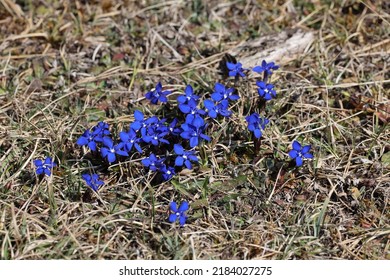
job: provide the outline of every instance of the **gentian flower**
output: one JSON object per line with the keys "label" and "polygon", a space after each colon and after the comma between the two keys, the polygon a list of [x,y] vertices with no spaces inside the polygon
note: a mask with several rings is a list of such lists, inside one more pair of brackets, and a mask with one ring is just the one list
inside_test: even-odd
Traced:
{"label": "gentian flower", "polygon": [[255,72],[260,73],[264,72],[265,78],[273,74],[272,70],[276,70],[280,67],[277,65],[276,66],[274,62],[268,63],[264,60],[263,59],[261,66],[257,66],[252,69]]}
{"label": "gentian flower", "polygon": [[185,212],[186,211],[189,209],[189,205],[188,202],[184,201],[183,200],[178,209],[176,202],[171,202],[170,205],[170,209],[173,213],[172,212],[169,216],[169,222],[173,223],[179,220],[179,222],[180,226],[184,226],[185,223],[187,219],[187,215],[186,217]]}
{"label": "gentian flower", "polygon": [[153,171],[157,171],[159,169],[163,166],[163,162],[165,159],[166,158],[158,159],[153,153],[148,157],[143,159],[142,162],[143,165]]}
{"label": "gentian flower", "polygon": [[104,137],[109,135],[110,133],[109,128],[109,124],[106,123],[102,121],[92,128],[92,134],[94,137],[94,141],[97,142],[102,142]]}
{"label": "gentian flower", "polygon": [[76,143],[81,146],[83,146],[87,145],[92,151],[96,151],[97,146],[96,145],[95,139],[97,136],[88,129],[88,130],[85,131],[82,136],[79,137]]}
{"label": "gentian flower", "polygon": [[168,181],[169,180],[176,174],[175,171],[174,167],[168,166],[168,167],[164,164],[161,166],[160,166],[159,170],[162,174],[164,181]]}
{"label": "gentian flower", "polygon": [[96,174],[91,174],[93,175],[87,174],[83,174],[82,177],[85,181],[88,186],[92,188],[95,192],[99,189],[99,187],[103,185],[104,183],[103,181],[99,180],[99,176]]}
{"label": "gentian flower", "polygon": [[137,133],[132,129],[131,128],[128,132],[122,131],[119,135],[121,140],[124,145],[124,149],[126,152],[130,152],[134,146],[138,152],[142,154],[142,150],[139,144],[139,143],[141,140],[142,139],[137,137]]}
{"label": "gentian flower", "polygon": [[159,81],[156,86],[154,90],[150,91],[145,95],[146,99],[150,100],[152,104],[157,104],[159,100],[162,103],[168,102],[167,95],[171,93],[170,91],[162,91],[162,85]]}
{"label": "gentian flower", "polygon": [[219,83],[216,83],[214,88],[215,92],[212,93],[211,97],[214,101],[229,100],[233,100],[231,101],[238,100],[240,97],[237,95],[233,94],[234,92],[234,88],[230,88],[226,89],[227,88],[223,85]]}
{"label": "gentian flower", "polygon": [[137,110],[134,112],[134,116],[135,120],[130,126],[130,128],[137,132],[137,131],[146,129],[149,126],[157,122],[158,122],[158,118],[155,116],[151,117],[147,119],[144,119],[144,114],[141,112]]}
{"label": "gentian flower", "polygon": [[194,151],[185,151],[181,145],[179,144],[175,144],[174,146],[174,150],[177,155],[175,162],[175,166],[183,166],[184,163],[188,169],[192,169],[192,166],[191,161],[196,162],[198,162],[198,159]]}
{"label": "gentian flower", "polygon": [[182,124],[181,128],[183,129],[183,132],[179,135],[184,139],[190,140],[190,147],[192,148],[198,145],[200,139],[205,139],[203,140],[209,141],[211,140],[209,136],[205,135],[203,132],[205,128],[205,124],[203,119],[202,118],[198,116],[199,117],[195,117],[191,124],[190,123],[186,123]]}
{"label": "gentian flower", "polygon": [[165,136],[168,134],[168,130],[159,130],[158,127],[151,126],[146,129],[141,131],[142,135],[142,140],[147,143],[151,143],[155,146],[157,146],[161,143],[169,144],[169,141],[163,138]]}
{"label": "gentian flower", "polygon": [[214,102],[208,99],[206,100],[204,100],[204,105],[208,112],[208,115],[212,118],[214,119],[215,118],[219,115],[217,114],[224,116],[224,117],[228,117],[232,114],[231,113],[228,109],[227,111],[228,106],[228,102],[227,100],[223,100],[215,105]]}
{"label": "gentian flower", "polygon": [[262,130],[264,130],[266,125],[269,123],[269,120],[265,118],[260,118],[260,117],[257,113],[253,113],[252,115],[246,117],[246,121],[248,122],[248,129],[253,132],[255,137],[259,139],[262,135]]}
{"label": "gentian flower", "polygon": [[193,91],[193,89],[191,85],[187,85],[185,89],[184,95],[182,95],[178,96],[177,100],[179,104],[187,104],[190,102],[194,102],[195,104],[196,105],[199,99],[199,96],[195,95]]}
{"label": "gentian flower", "polygon": [[124,144],[122,143],[120,143],[116,145],[114,145],[113,140],[109,137],[104,137],[103,140],[104,147],[103,147],[100,149],[101,153],[104,158],[107,158],[108,162],[111,163],[116,161],[116,155],[126,156],[130,156],[129,155],[126,151],[122,150],[124,148]]}
{"label": "gentian flower", "polygon": [[176,126],[178,122],[178,121],[175,117],[174,120],[170,123],[168,127],[168,131],[173,135],[177,136],[178,134],[179,136],[182,131],[182,129],[181,128]]}
{"label": "gentian flower", "polygon": [[43,174],[43,173],[48,176],[52,175],[51,174],[51,169],[56,166],[57,166],[55,162],[54,163],[51,157],[47,157],[43,162],[39,159],[33,161],[34,164],[36,168],[36,174],[39,175]]}
{"label": "gentian flower", "polygon": [[294,149],[289,152],[289,156],[293,159],[295,159],[296,165],[297,166],[299,167],[302,166],[303,162],[303,158],[313,158],[313,155],[310,153],[309,152],[311,148],[311,145],[307,145],[303,147],[301,145],[298,141],[293,141],[292,148]]}
{"label": "gentian flower", "polygon": [[229,70],[229,76],[233,77],[237,77],[237,75],[240,75],[241,77],[245,77],[245,75],[243,71],[248,69],[243,69],[241,63],[236,63],[226,62],[227,67]]}
{"label": "gentian flower", "polygon": [[276,98],[276,92],[274,89],[274,85],[272,84],[266,84],[265,82],[261,81],[257,81],[256,83],[259,88],[258,89],[258,94],[267,101],[273,99],[271,98]]}

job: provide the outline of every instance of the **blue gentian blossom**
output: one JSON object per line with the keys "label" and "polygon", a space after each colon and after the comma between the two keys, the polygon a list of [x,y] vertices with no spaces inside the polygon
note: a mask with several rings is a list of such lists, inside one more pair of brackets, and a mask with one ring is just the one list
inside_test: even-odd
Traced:
{"label": "blue gentian blossom", "polygon": [[216,104],[213,104],[215,103],[211,100],[207,99],[205,100],[204,101],[204,105],[208,112],[208,114],[211,118],[215,119],[219,115],[221,115],[225,117],[229,117],[231,115],[231,111],[227,110],[228,106],[228,102],[227,100],[223,100],[220,102]]}
{"label": "blue gentian blossom", "polygon": [[163,138],[168,134],[168,130],[166,129],[162,130],[157,127],[151,126],[146,129],[141,131],[142,135],[142,140],[146,143],[151,143],[155,146],[157,146],[161,143],[169,144],[169,141]]}
{"label": "blue gentian blossom", "polygon": [[145,98],[151,101],[152,104],[157,104],[159,100],[161,103],[165,103],[168,101],[167,96],[167,95],[171,93],[171,91],[162,91],[162,85],[159,81],[156,86],[155,89],[146,93]]}
{"label": "blue gentian blossom", "polygon": [[176,136],[181,134],[182,130],[181,128],[177,126],[178,121],[175,117],[172,122],[168,125],[168,130],[171,134]]}
{"label": "blue gentian blossom", "polygon": [[87,174],[83,174],[82,177],[85,181],[88,186],[92,188],[95,192],[99,189],[99,187],[103,185],[104,183],[103,181],[99,180],[99,176],[96,174],[91,174],[93,175]]}
{"label": "blue gentian blossom", "polygon": [[182,124],[181,128],[183,129],[183,132],[179,135],[184,139],[190,140],[190,147],[192,148],[196,146],[198,146],[200,140],[203,139],[207,141],[211,140],[209,136],[208,136],[203,133],[204,131],[206,126],[203,119],[200,117],[195,117],[193,121],[190,123],[186,123]]}
{"label": "blue gentian blossom", "polygon": [[177,100],[179,104],[189,104],[187,103],[192,102],[196,105],[199,99],[199,96],[195,95],[193,89],[191,85],[187,85],[185,89],[184,95],[182,95],[178,96]]}
{"label": "blue gentian blossom", "polygon": [[253,132],[255,137],[259,139],[262,135],[262,130],[264,130],[266,125],[269,123],[269,120],[265,118],[261,118],[257,113],[254,113],[249,116],[246,117],[246,121],[248,122],[248,127],[249,131]]}
{"label": "blue gentian blossom", "polygon": [[91,151],[96,151],[97,147],[96,142],[96,134],[95,134],[88,129],[88,130],[85,131],[82,136],[79,137],[76,143],[81,146],[83,146],[87,145]]}
{"label": "blue gentian blossom", "polygon": [[293,148],[294,149],[289,152],[289,156],[293,159],[295,159],[296,165],[296,166],[300,167],[303,163],[303,159],[306,158],[310,159],[313,158],[313,154],[309,153],[310,149],[311,149],[311,145],[307,145],[302,147],[300,143],[297,141],[293,141],[292,146]]}
{"label": "blue gentian blossom", "polygon": [[180,226],[184,226],[185,222],[186,224],[187,217],[185,214],[185,210],[186,212],[189,208],[189,206],[188,202],[184,201],[183,200],[178,209],[176,202],[171,202],[170,205],[170,209],[173,213],[172,212],[169,216],[169,222],[173,223],[179,220],[179,222]]}
{"label": "blue gentian blossom", "polygon": [[179,144],[175,144],[174,146],[174,150],[177,155],[178,155],[175,160],[175,166],[183,166],[183,163],[188,169],[192,169],[192,166],[191,161],[196,162],[198,162],[198,159],[194,151],[185,151],[183,147]]}
{"label": "blue gentian blossom", "polygon": [[258,92],[259,96],[263,98],[268,101],[269,100],[273,99],[271,98],[276,98],[276,92],[274,89],[274,85],[272,84],[266,84],[265,82],[261,81],[257,81],[256,83],[258,87]]}
{"label": "blue gentian blossom", "polygon": [[36,174],[39,175],[44,174],[48,176],[52,175],[51,174],[51,170],[58,165],[54,162],[53,161],[51,157],[47,157],[43,162],[39,159],[33,161],[34,164],[36,168]]}
{"label": "blue gentian blossom", "polygon": [[92,128],[92,133],[94,136],[94,141],[97,142],[102,142],[104,137],[109,135],[110,133],[109,128],[109,124],[102,121]]}
{"label": "blue gentian blossom", "polygon": [[124,145],[124,149],[126,152],[130,152],[134,146],[139,153],[142,153],[142,150],[139,144],[139,143],[142,139],[138,137],[136,132],[132,129],[131,128],[128,132],[122,131],[119,135],[121,140]]}
{"label": "blue gentian blossom", "polygon": [[257,66],[252,69],[255,72],[260,73],[264,72],[265,78],[273,74],[272,70],[276,70],[280,68],[279,67],[277,64],[276,66],[274,62],[267,63],[265,60],[263,60],[261,66]]}
{"label": "blue gentian blossom", "polygon": [[113,140],[109,137],[104,137],[103,140],[103,145],[104,145],[100,150],[101,153],[104,158],[107,158],[108,162],[111,163],[116,161],[116,155],[127,156],[129,156],[128,152],[124,151],[124,144],[120,143],[116,145],[114,145]]}
{"label": "blue gentian blossom", "polygon": [[106,123],[101,121],[95,126],[90,130],[89,129],[84,132],[82,136],[79,137],[76,143],[81,146],[88,146],[91,151],[96,151],[97,149],[97,143],[102,142],[104,137],[110,134],[109,127],[110,126]]}
{"label": "blue gentian blossom", "polygon": [[197,105],[197,101],[195,101],[191,99],[186,103],[179,104],[179,108],[181,112],[185,114],[200,115],[204,115],[205,113],[203,110],[198,108]]}
{"label": "blue gentian blossom", "polygon": [[236,63],[226,62],[227,67],[229,70],[229,76],[233,77],[237,77],[238,75],[242,77],[245,77],[245,75],[244,71],[248,69],[246,69],[242,68],[242,64],[238,62],[239,63]]}
{"label": "blue gentian blossom", "polygon": [[160,171],[165,182],[166,181],[170,180],[176,173],[175,172],[175,168],[170,166],[167,167],[164,163],[159,169],[159,173]]}
{"label": "blue gentian blossom", "polygon": [[193,120],[197,118],[202,118],[202,116],[206,114],[205,110],[201,109],[200,109],[197,107],[196,107],[192,109],[190,113],[187,114],[185,119],[185,123],[192,124]]}
{"label": "blue gentian blossom", "polygon": [[233,88],[228,88],[228,89],[223,85],[219,83],[216,83],[214,87],[214,91],[211,96],[212,99],[217,102],[223,100],[230,100],[234,101],[239,99],[240,98],[239,96],[234,94],[235,89]]}
{"label": "blue gentian blossom", "polygon": [[151,117],[147,119],[144,119],[144,114],[140,111],[136,110],[134,113],[135,122],[131,123],[130,128],[137,132],[140,130],[144,130],[145,129],[149,126],[157,122],[158,122],[158,118],[155,116]]}
{"label": "blue gentian blossom", "polygon": [[155,171],[159,170],[163,165],[163,160],[164,162],[165,158],[158,159],[155,155],[155,154],[151,153],[149,157],[145,158],[142,160],[142,164],[146,167],[148,167],[150,170]]}

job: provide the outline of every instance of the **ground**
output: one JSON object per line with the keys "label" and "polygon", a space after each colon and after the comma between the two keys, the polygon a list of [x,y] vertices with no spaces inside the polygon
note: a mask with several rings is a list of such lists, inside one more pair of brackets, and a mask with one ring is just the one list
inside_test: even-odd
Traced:
{"label": "ground", "polygon": [[[388,1],[330,1],[322,0],[300,1],[133,1],[129,0],[79,1],[0,0],[0,259],[390,259],[390,229],[389,192],[390,180],[389,84],[390,8]],[[241,97],[232,107],[233,117],[210,120],[206,132],[213,139],[204,142],[196,149],[200,162],[191,170],[184,169],[164,183],[142,166],[141,159],[146,156],[135,152],[129,157],[110,164],[75,143],[85,130],[102,121],[107,122],[113,135],[129,127],[135,110],[170,118],[179,115],[176,99],[190,83],[203,100],[209,97],[216,82],[236,87]],[[292,61],[274,61],[281,67],[274,71],[271,80],[277,90],[277,98],[267,102],[265,107],[259,103],[255,74],[236,81],[223,73],[220,62],[239,44],[295,29],[314,33],[314,41]],[[258,142],[248,130],[244,116],[257,108],[271,121]],[[294,140],[310,146],[315,159],[305,160],[302,168],[295,167],[288,155]],[[168,223],[170,201],[189,201],[186,226]],[[159,82],[173,92],[167,105],[153,105],[143,97]],[[33,160],[51,156],[57,164],[50,176],[36,176]],[[80,175],[92,169],[98,173],[104,184],[96,193],[87,187]],[[238,62],[246,56],[244,51],[234,56]]]}

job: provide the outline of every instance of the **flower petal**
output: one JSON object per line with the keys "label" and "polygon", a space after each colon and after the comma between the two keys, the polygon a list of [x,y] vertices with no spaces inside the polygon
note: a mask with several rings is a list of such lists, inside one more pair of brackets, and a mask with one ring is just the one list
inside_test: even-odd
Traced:
{"label": "flower petal", "polygon": [[291,158],[294,159],[298,156],[298,152],[296,150],[292,150],[288,153]]}
{"label": "flower petal", "polygon": [[177,220],[178,216],[175,214],[170,214],[169,217],[169,222],[173,223]]}
{"label": "flower petal", "polygon": [[301,156],[300,158],[299,156],[295,158],[296,162],[296,164],[298,167],[302,166],[303,162]]}
{"label": "flower petal", "polygon": [[192,148],[198,146],[199,141],[198,137],[191,137],[190,140],[190,147]]}
{"label": "flower petal", "polygon": [[187,217],[183,215],[181,215],[179,219],[179,222],[181,226],[185,226],[184,225],[186,221]]}
{"label": "flower petal", "polygon": [[174,144],[174,150],[177,155],[183,155],[184,151],[183,147],[182,146],[178,144]]}
{"label": "flower petal", "polygon": [[107,147],[111,149],[112,147],[113,149],[113,140],[109,137],[104,137],[103,140],[103,144]]}
{"label": "flower petal", "polygon": [[82,136],[80,137],[79,137],[76,143],[81,146],[87,145],[88,143],[88,139],[86,137]]}
{"label": "flower petal", "polygon": [[183,201],[180,205],[178,211],[181,212],[187,211],[189,209],[189,205],[187,201]]}
{"label": "flower petal", "polygon": [[33,162],[36,167],[41,167],[43,164],[42,160],[38,159],[36,160],[33,161]]}
{"label": "flower petal", "polygon": [[134,112],[134,116],[135,120],[142,121],[144,118],[144,116],[142,112],[137,110]]}
{"label": "flower petal", "polygon": [[185,89],[185,90],[186,95],[190,95],[189,96],[193,95],[193,89],[191,85],[187,85]]}
{"label": "flower petal", "polygon": [[109,162],[110,163],[115,162],[116,158],[115,154],[113,153],[109,153],[107,154],[107,158]]}
{"label": "flower petal", "polygon": [[308,158],[309,159],[314,158],[313,154],[309,153],[305,153],[304,155],[303,153],[303,157]]}
{"label": "flower petal", "polygon": [[49,168],[44,168],[43,170],[46,175],[49,176],[51,175],[51,172]]}
{"label": "flower petal", "polygon": [[177,206],[176,202],[172,201],[170,204],[170,210],[174,212],[177,212]]}
{"label": "flower petal", "polygon": [[294,140],[292,145],[294,150],[299,151],[301,151],[301,145],[298,141]]}
{"label": "flower petal", "polygon": [[301,151],[302,154],[304,154],[308,153],[311,148],[311,145],[307,145],[303,147]]}

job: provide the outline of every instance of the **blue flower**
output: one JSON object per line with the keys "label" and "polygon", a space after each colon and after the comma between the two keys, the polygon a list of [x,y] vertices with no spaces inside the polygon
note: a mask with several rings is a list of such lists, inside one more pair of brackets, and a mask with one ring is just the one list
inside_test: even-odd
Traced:
{"label": "blue flower", "polygon": [[243,71],[248,69],[243,69],[241,63],[236,63],[226,62],[227,67],[229,70],[229,76],[233,77],[237,77],[235,76],[240,75],[241,77],[245,77],[245,75]]}
{"label": "blue flower", "polygon": [[103,185],[104,183],[103,181],[99,180],[99,176],[96,174],[91,174],[93,175],[87,174],[83,174],[82,177],[85,181],[88,186],[92,188],[95,192],[99,189],[99,187]]}
{"label": "blue flower", "polygon": [[268,101],[269,100],[273,99],[271,98],[276,98],[276,92],[274,89],[274,85],[272,84],[266,84],[265,82],[261,81],[257,81],[256,83],[259,88],[258,87],[258,92],[259,96],[263,98]]}
{"label": "blue flower", "polygon": [[174,146],[174,150],[177,155],[175,162],[175,166],[183,166],[184,163],[188,169],[192,169],[192,166],[191,161],[196,162],[198,162],[198,159],[194,151],[185,151],[181,145],[179,144],[175,144]]}
{"label": "blue flower", "polygon": [[126,151],[121,150],[124,148],[124,144],[122,143],[120,143],[116,145],[114,145],[113,140],[109,137],[104,137],[103,140],[104,147],[103,147],[100,149],[101,153],[104,158],[107,158],[108,162],[111,163],[116,161],[116,155],[126,156],[130,156],[129,155]]}
{"label": "blue flower", "polygon": [[145,158],[142,160],[142,164],[146,167],[148,167],[150,170],[155,171],[159,170],[163,165],[163,160],[164,162],[165,158],[159,159],[152,153],[149,157]]}
{"label": "blue flower", "polygon": [[303,162],[303,158],[309,158],[309,159],[313,158],[313,155],[310,153],[309,152],[311,148],[311,145],[307,145],[303,147],[301,145],[298,141],[293,141],[292,146],[293,148],[294,149],[289,152],[289,156],[293,159],[295,159],[296,165],[297,166],[299,167],[302,166]]}
{"label": "blue flower", "polygon": [[43,162],[39,159],[33,161],[34,164],[36,168],[36,174],[39,175],[44,174],[48,176],[52,175],[51,174],[51,169],[56,166],[57,166],[56,163],[54,163],[51,157],[47,157]]}
{"label": "blue flower", "polygon": [[233,94],[234,92],[234,88],[230,88],[226,89],[227,88],[223,85],[219,83],[216,83],[214,88],[215,92],[212,93],[211,97],[214,101],[229,100],[233,100],[231,101],[238,100],[240,97],[237,95]]}
{"label": "blue flower", "polygon": [[135,120],[130,126],[130,128],[137,132],[137,131],[145,129],[149,126],[157,122],[158,122],[158,118],[155,116],[151,117],[147,119],[144,119],[144,114],[141,112],[137,110],[134,112],[134,116]]}
{"label": "blue flower", "polygon": [[212,118],[214,119],[215,118],[219,115],[217,114],[224,116],[224,117],[228,117],[232,114],[231,113],[228,109],[227,111],[228,104],[228,102],[227,100],[223,100],[215,105],[214,102],[208,99],[206,100],[204,100],[204,105],[208,112],[208,115]]}
{"label": "blue flower", "polygon": [[194,102],[195,104],[196,105],[199,99],[199,96],[195,95],[193,91],[193,89],[191,85],[187,85],[185,89],[185,94],[183,95],[178,96],[177,100],[179,104],[187,104],[190,102]]}
{"label": "blue flower", "polygon": [[262,135],[262,130],[264,130],[266,125],[269,123],[269,120],[265,118],[260,118],[260,116],[256,113],[254,113],[249,116],[246,117],[246,121],[248,122],[248,129],[253,132],[255,137],[259,139]]}
{"label": "blue flower", "polygon": [[173,135],[177,136],[178,134],[179,136],[182,131],[183,130],[179,127],[177,127],[178,120],[175,117],[174,120],[170,123],[168,127],[168,131]]}
{"label": "blue flower", "polygon": [[179,135],[184,139],[190,140],[190,147],[192,148],[198,145],[200,139],[205,139],[203,140],[209,141],[211,140],[209,136],[205,135],[203,132],[205,128],[205,125],[204,120],[200,117],[195,117],[191,123],[186,123],[182,124],[181,128],[183,129],[183,132]]}
{"label": "blue flower", "polygon": [[180,226],[184,226],[185,222],[186,224],[187,217],[185,214],[185,210],[186,212],[189,208],[189,206],[188,202],[184,201],[183,200],[178,209],[176,202],[171,202],[170,205],[170,209],[173,213],[172,212],[169,216],[169,222],[173,223],[179,220],[179,222]]}
{"label": "blue flower", "polygon": [[96,151],[97,147],[97,142],[102,142],[104,137],[110,134],[109,129],[109,125],[104,122],[100,122],[90,130],[89,129],[84,132],[82,136],[79,137],[76,143],[81,146],[88,146],[92,151]]}
{"label": "blue flower", "polygon": [[76,143],[81,146],[83,146],[87,145],[92,151],[96,151],[97,146],[96,145],[96,138],[97,136],[88,129],[88,130],[85,131],[82,136],[79,137]]}
{"label": "blue flower", "polygon": [[94,135],[94,141],[97,142],[102,142],[104,137],[109,135],[110,133],[109,128],[109,124],[106,123],[102,121],[92,128],[92,135]]}
{"label": "blue flower", "polygon": [[252,69],[255,72],[260,73],[265,72],[265,75],[268,76],[272,75],[272,70],[276,70],[280,67],[277,65],[276,66],[274,62],[268,63],[264,60],[263,59],[261,66],[257,66]]}
{"label": "blue flower", "polygon": [[167,95],[171,93],[170,91],[162,91],[162,84],[159,82],[156,86],[154,90],[150,91],[145,95],[146,99],[150,100],[152,104],[157,104],[159,100],[162,103],[168,102]]}
{"label": "blue flower", "polygon": [[151,143],[155,146],[157,146],[161,143],[169,144],[169,141],[163,138],[164,137],[168,134],[168,131],[166,130],[162,130],[157,127],[151,126],[144,130],[141,130],[142,136],[142,140],[146,143]]}
{"label": "blue flower", "polygon": [[164,181],[168,181],[169,180],[176,174],[175,171],[174,167],[168,166],[168,167],[164,164],[161,166],[160,166],[159,170],[162,174]]}
{"label": "blue flower", "polygon": [[141,140],[142,139],[137,137],[137,133],[132,129],[131,128],[128,132],[122,131],[119,135],[121,140],[124,145],[124,149],[126,152],[130,152],[134,146],[138,152],[142,154],[142,150],[139,144],[139,143]]}

